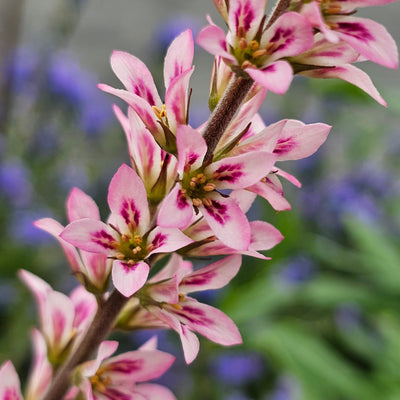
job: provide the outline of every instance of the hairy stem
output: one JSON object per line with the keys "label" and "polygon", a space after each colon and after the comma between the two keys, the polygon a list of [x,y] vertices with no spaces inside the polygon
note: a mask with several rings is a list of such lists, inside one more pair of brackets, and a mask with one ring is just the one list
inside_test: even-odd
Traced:
{"label": "hairy stem", "polygon": [[278,0],[275,6],[271,15],[268,20],[264,29],[267,29],[289,8],[291,0]]}
{"label": "hairy stem", "polygon": [[223,96],[212,113],[204,132],[203,136],[207,144],[207,152],[204,158],[205,163],[209,162],[212,158],[215,149],[224,132],[234,117],[237,111],[250,90],[254,82],[251,78],[245,77],[235,76],[231,81]]}
{"label": "hairy stem", "polygon": [[73,372],[77,365],[88,360],[98,347],[103,340],[107,337],[113,327],[116,318],[128,299],[116,290],[114,290],[101,308],[99,308],[85,336],[78,346],[63,366],[62,366],[53,379],[52,383],[43,400],[61,400],[71,385],[71,377]]}

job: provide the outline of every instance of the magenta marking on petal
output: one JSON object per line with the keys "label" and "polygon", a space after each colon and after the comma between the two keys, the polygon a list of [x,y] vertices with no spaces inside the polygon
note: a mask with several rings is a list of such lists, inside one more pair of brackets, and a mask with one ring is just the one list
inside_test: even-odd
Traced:
{"label": "magenta marking on petal", "polygon": [[6,388],[5,393],[4,391],[4,396],[2,400],[18,400],[21,398],[18,394],[16,389],[14,388]]}
{"label": "magenta marking on petal", "polygon": [[110,371],[119,373],[124,374],[129,374],[135,371],[140,371],[143,367],[143,360],[120,359],[119,359],[114,362],[107,363],[106,369]]}
{"label": "magenta marking on petal", "polygon": [[196,153],[195,153],[192,152],[188,154],[186,164],[190,166],[191,166],[196,162],[199,157],[200,156]]}
{"label": "magenta marking on petal", "polygon": [[202,310],[186,305],[182,305],[182,310],[179,310],[175,311],[175,313],[182,316],[191,322],[191,323],[204,325],[206,326],[210,326],[215,325],[215,323],[212,319],[207,317],[205,312]]}
{"label": "magenta marking on petal", "polygon": [[145,99],[151,106],[156,105],[154,98],[150,91],[148,89],[146,85],[141,79],[137,79],[136,81],[132,81],[132,85],[134,88],[134,93],[139,96]]}
{"label": "magenta marking on petal", "polygon": [[176,203],[179,209],[183,209],[187,207],[188,206],[188,202],[185,194],[180,190],[177,193],[177,199]]}
{"label": "magenta marking on petal", "polygon": [[279,139],[273,153],[281,155],[287,153],[295,147],[296,145],[295,140],[294,142],[293,137],[288,137],[290,138]]}
{"label": "magenta marking on petal", "polygon": [[375,40],[375,38],[365,26],[360,23],[350,22],[338,22],[337,25],[338,26],[338,30],[359,40],[365,42],[367,42]]}
{"label": "magenta marking on petal", "polygon": [[160,233],[157,233],[152,242],[152,245],[155,247],[153,248],[157,248],[161,246],[166,243],[167,237],[167,236],[159,232]]}
{"label": "magenta marking on petal", "polygon": [[216,276],[216,272],[212,270],[205,272],[200,275],[191,277],[188,277],[187,280],[185,278],[183,283],[187,286],[196,285],[205,285],[209,283]]}
{"label": "magenta marking on petal", "polygon": [[227,213],[227,206],[218,202],[219,201],[212,200],[210,206],[205,206],[205,208],[212,218],[213,217],[220,225],[225,225],[226,222],[230,220],[230,216]]}
{"label": "magenta marking on petal", "polygon": [[250,2],[245,2],[247,3],[240,2],[238,8],[235,13],[235,23],[237,30],[236,34],[238,34],[239,28],[242,27],[244,28],[245,32],[249,31],[251,24],[251,23],[254,19],[254,15]]}
{"label": "magenta marking on petal", "polygon": [[286,29],[279,27],[275,32],[273,36],[270,40],[270,42],[277,42],[283,40],[285,40],[293,35],[294,30],[292,29]]}
{"label": "magenta marking on petal", "polygon": [[61,310],[57,309],[52,315],[52,322],[54,329],[54,339],[55,343],[59,342],[65,329],[65,318],[64,314]]}
{"label": "magenta marking on petal", "polygon": [[91,234],[92,241],[106,249],[113,249],[115,248],[114,244],[115,240],[110,234],[103,230]]}
{"label": "magenta marking on petal", "polygon": [[237,179],[243,176],[242,168],[243,168],[242,164],[223,164],[215,171],[213,175],[213,179],[220,181],[232,182],[233,183],[237,181]]}
{"label": "magenta marking on petal", "polygon": [[128,226],[133,222],[136,228],[139,224],[140,213],[137,209],[133,200],[134,199],[128,199],[130,200],[125,199],[122,205],[120,212],[121,216],[124,218],[125,222]]}

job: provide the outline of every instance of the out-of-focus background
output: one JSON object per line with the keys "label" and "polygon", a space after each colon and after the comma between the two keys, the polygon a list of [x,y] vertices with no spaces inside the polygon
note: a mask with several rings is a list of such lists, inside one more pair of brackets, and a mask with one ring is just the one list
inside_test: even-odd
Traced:
{"label": "out-of-focus background", "polygon": [[[400,72],[363,63],[389,106],[386,110],[355,87],[339,81],[314,81],[297,78],[285,97],[268,95],[261,112],[265,122],[272,123],[283,118],[294,118],[309,122],[324,122],[334,126],[329,138],[316,155],[299,162],[282,164],[282,168],[296,175],[304,185],[300,190],[285,183],[285,193],[294,210],[276,214],[265,201],[258,201],[252,209],[253,219],[266,219],[280,229],[286,240],[268,253],[272,261],[246,259],[239,274],[226,289],[205,294],[202,299],[224,310],[237,324],[243,335],[245,345],[226,349],[202,339],[199,358],[188,368],[184,363],[180,345],[174,333],[160,332],[160,347],[177,356],[173,369],[161,379],[181,400],[400,400],[400,95]],[[65,198],[72,187],[77,186],[94,197],[101,207],[103,218],[107,216],[106,193],[109,180],[121,163],[128,161],[124,135],[110,109],[115,99],[96,89],[98,81],[118,85],[109,65],[109,55],[113,49],[125,50],[141,58],[153,73],[161,91],[163,57],[168,45],[175,35],[191,26],[195,35],[206,22],[205,15],[210,13],[217,23],[222,24],[210,0],[187,1],[131,0],[1,0],[0,9],[0,363],[11,358],[23,378],[27,376],[30,359],[29,331],[36,323],[36,309],[30,294],[17,279],[17,269],[25,268],[48,280],[58,291],[69,292],[76,284],[61,250],[54,239],[31,226],[33,220],[50,216],[65,224]],[[197,47],[195,57],[196,68],[192,82],[191,122],[195,127],[208,117],[207,100],[212,57]],[[399,44],[399,2],[384,6],[360,10],[360,15],[372,18],[385,25]],[[146,333],[135,332],[123,339],[123,349],[132,349],[146,339]]]}

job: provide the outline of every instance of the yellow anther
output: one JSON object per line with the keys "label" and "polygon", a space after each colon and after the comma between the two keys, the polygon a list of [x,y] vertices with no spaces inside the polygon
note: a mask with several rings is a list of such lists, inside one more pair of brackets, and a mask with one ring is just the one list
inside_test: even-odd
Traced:
{"label": "yellow anther", "polygon": [[209,192],[215,190],[216,187],[215,184],[212,183],[208,183],[203,187],[204,191]]}
{"label": "yellow anther", "polygon": [[196,187],[197,182],[193,180],[193,177],[189,184],[192,188]]}
{"label": "yellow anther", "polygon": [[255,68],[255,65],[250,62],[249,60],[245,60],[242,64],[241,66],[243,69],[248,68]]}
{"label": "yellow anther", "polygon": [[202,205],[202,200],[198,198],[194,198],[193,197],[192,202],[195,207],[198,207]]}
{"label": "yellow anther", "polygon": [[207,207],[210,207],[212,204],[212,200],[208,198],[203,198],[202,200],[203,204]]}
{"label": "yellow anther", "polygon": [[140,246],[135,247],[132,251],[134,255],[135,253],[135,255],[137,254],[142,250]]}
{"label": "yellow anther", "polygon": [[178,310],[182,310],[182,306],[181,306],[178,304],[170,304],[172,307]]}
{"label": "yellow anther", "polygon": [[245,48],[246,50],[247,44],[247,43],[246,39],[242,37],[239,42],[239,49],[243,51]]}
{"label": "yellow anther", "polygon": [[138,245],[142,244],[143,240],[141,236],[139,235],[135,235],[133,239],[133,243]]}
{"label": "yellow anther", "polygon": [[128,242],[130,239],[130,235],[126,234],[123,234],[121,237],[121,241],[126,242]]}
{"label": "yellow anther", "polygon": [[267,50],[263,49],[259,50],[258,50],[253,53],[253,57],[256,58],[263,56],[267,54]]}
{"label": "yellow anther", "polygon": [[185,297],[185,295],[183,294],[179,294],[179,302],[180,302],[184,301]]}
{"label": "yellow anther", "polygon": [[251,40],[253,41],[250,41],[249,45],[250,49],[254,51],[258,50],[259,46],[259,42],[255,40]]}
{"label": "yellow anther", "polygon": [[342,9],[341,6],[337,4],[332,4],[334,5],[328,5],[330,6],[326,9],[324,11],[329,14],[337,14],[341,13]]}
{"label": "yellow anther", "polygon": [[157,117],[160,119],[162,118],[162,111],[159,107],[155,106],[152,106],[152,108]]}
{"label": "yellow anther", "polygon": [[200,183],[202,184],[206,182],[207,179],[206,178],[204,174],[201,173],[197,175],[197,178],[199,182]]}
{"label": "yellow anther", "polygon": [[121,260],[125,259],[125,255],[123,253],[119,252],[118,251],[115,255],[116,259]]}

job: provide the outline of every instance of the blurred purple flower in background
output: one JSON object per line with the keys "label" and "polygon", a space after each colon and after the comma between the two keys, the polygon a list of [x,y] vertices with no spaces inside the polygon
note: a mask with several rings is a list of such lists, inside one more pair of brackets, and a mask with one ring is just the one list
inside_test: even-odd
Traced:
{"label": "blurred purple flower in background", "polygon": [[218,380],[229,385],[238,386],[244,385],[261,377],[265,370],[265,362],[259,354],[243,351],[231,352],[224,354],[220,354],[215,358],[211,360],[211,368]]}
{"label": "blurred purple flower in background", "polygon": [[265,399],[268,400],[296,400],[300,398],[299,394],[300,390],[299,384],[292,378],[287,376],[281,376],[278,380],[276,387],[272,394]]}
{"label": "blurred purple flower in background", "polygon": [[362,319],[362,312],[359,306],[352,304],[343,304],[336,308],[334,315],[334,320],[338,328],[345,330],[351,330],[352,328],[360,326]]}
{"label": "blurred purple flower in background", "polygon": [[30,180],[30,173],[21,160],[14,158],[13,159],[4,161],[0,166],[0,198],[3,197],[15,207],[20,207],[28,205],[31,201],[32,197],[32,188]]}
{"label": "blurred purple flower in background", "polygon": [[337,233],[342,230],[344,218],[349,215],[355,216],[365,223],[369,223],[374,222],[383,217],[382,205],[385,200],[393,194],[392,185],[393,179],[389,173],[380,168],[369,165],[361,169],[342,176],[336,176],[323,182],[317,182],[311,187],[301,193],[301,201],[303,214],[310,221],[314,223],[325,233]]}
{"label": "blurred purple flower in background", "polygon": [[275,275],[275,279],[278,284],[293,285],[297,285],[306,282],[310,280],[315,276],[316,272],[316,268],[315,264],[312,259],[306,256],[302,255],[298,255],[298,256],[291,258],[289,262],[277,268]]}

